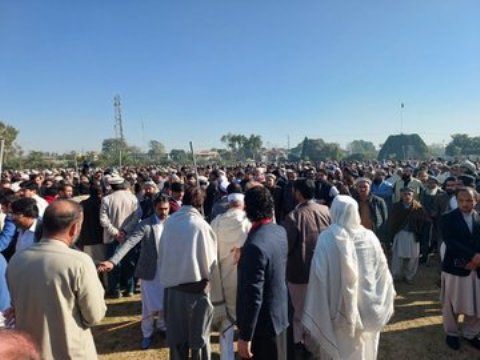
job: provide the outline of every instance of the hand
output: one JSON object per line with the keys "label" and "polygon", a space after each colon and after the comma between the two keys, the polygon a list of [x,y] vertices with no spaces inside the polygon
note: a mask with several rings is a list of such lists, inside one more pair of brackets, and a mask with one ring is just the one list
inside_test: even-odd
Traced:
{"label": "hand", "polygon": [[246,341],[239,339],[238,338],[237,346],[238,352],[241,358],[248,359],[249,359],[253,357],[253,353],[251,351],[251,341]]}
{"label": "hand", "polygon": [[480,254],[478,253],[471,259],[471,262],[473,262],[477,268],[478,267],[480,266]]}
{"label": "hand", "polygon": [[5,319],[5,326],[8,328],[14,328],[15,326],[15,308],[13,307],[8,307],[3,313],[3,315]]}
{"label": "hand", "polygon": [[125,238],[125,232],[121,231],[115,236],[115,240],[117,240],[121,245],[124,242]]}
{"label": "hand", "polygon": [[109,272],[114,269],[114,264],[110,261],[104,261],[97,264],[97,271],[100,272]]}

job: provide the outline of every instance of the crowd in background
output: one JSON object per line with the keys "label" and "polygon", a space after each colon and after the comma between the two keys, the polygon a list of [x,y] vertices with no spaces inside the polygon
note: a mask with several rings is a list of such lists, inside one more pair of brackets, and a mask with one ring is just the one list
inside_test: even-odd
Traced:
{"label": "crowd in background", "polygon": [[[198,351],[197,358],[209,358],[208,336],[212,326],[221,332],[222,359],[233,359],[233,340],[235,324],[239,332],[238,351],[242,357],[307,359],[319,354],[324,358],[376,358],[379,333],[392,314],[394,290],[383,268],[389,265],[393,280],[413,284],[421,263],[438,263],[433,259],[442,258],[443,270],[437,281],[442,286],[444,324],[448,347],[459,348],[456,315],[465,314],[472,318],[471,333],[464,335],[473,346],[479,348],[480,316],[475,300],[466,305],[450,293],[453,280],[444,273],[465,277],[480,267],[480,233],[476,233],[477,186],[479,163],[470,160],[450,161],[437,159],[427,161],[341,162],[330,161],[310,163],[190,167],[184,166],[99,169],[86,165],[81,169],[6,170],[2,173],[0,183],[0,312],[6,311],[7,323],[14,293],[10,294],[15,278],[6,279],[7,264],[18,254],[53,233],[50,216],[58,217],[60,213],[47,214],[48,225],[43,222],[51,203],[63,204],[77,203],[83,212],[83,225],[64,229],[78,232],[67,239],[93,259],[99,271],[97,280],[102,284],[107,298],[131,297],[140,288],[142,293],[142,348],[149,349],[155,328],[166,338],[173,358],[184,358],[189,349]],[[341,326],[335,323],[323,332],[316,328],[324,315],[317,307],[328,308],[329,299],[319,299],[313,289],[324,292],[329,285],[337,295],[345,288],[359,292],[354,301],[342,303],[341,311],[352,316]],[[369,281],[383,285],[385,293],[378,295],[378,321],[369,325],[359,301],[365,296],[359,288],[371,286],[364,280],[369,276]],[[463,214],[470,229],[470,245],[458,245],[444,220],[455,208]],[[192,318],[182,317],[183,308],[201,301],[208,303]],[[54,356],[56,348],[46,351],[38,337],[45,332],[30,332],[43,355]],[[331,251],[330,258],[339,256],[339,267],[331,268],[320,260]],[[342,275],[338,279],[326,281],[322,276],[330,270]],[[377,265],[374,269],[358,270],[373,259]],[[333,249],[326,245],[330,241],[347,245]],[[469,293],[480,289],[472,277]],[[342,342],[342,331],[352,338],[352,343]],[[180,321],[190,324],[188,329],[175,327]],[[371,250],[361,254],[359,242]],[[359,343],[363,345],[360,357],[355,357]],[[458,268],[469,270],[467,274],[458,274]],[[473,214],[473,222],[464,214]],[[283,271],[281,279],[273,276]]]}

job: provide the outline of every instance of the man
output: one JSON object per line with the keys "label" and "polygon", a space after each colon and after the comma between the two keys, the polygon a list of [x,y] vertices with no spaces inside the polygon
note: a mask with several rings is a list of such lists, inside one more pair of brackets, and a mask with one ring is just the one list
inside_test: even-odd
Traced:
{"label": "man", "polygon": [[82,209],[77,203],[67,200],[59,200],[48,206],[43,218],[43,237],[41,241],[14,255],[9,264],[7,276],[16,318],[16,328],[29,333],[40,346],[42,359],[97,359],[95,346],[90,327],[101,321],[105,315],[106,307],[103,299],[104,291],[99,281],[94,264],[88,255],[76,250],[71,249],[79,235],[83,219]]}
{"label": "man", "polygon": [[164,224],[169,212],[169,200],[167,196],[158,194],[153,199],[153,203],[154,213],[148,218],[143,220],[119,248],[113,257],[99,264],[99,270],[108,272],[112,270],[131,249],[141,242],[141,247],[140,254],[135,273],[135,276],[141,279],[142,309],[142,320],[141,327],[143,338],[141,345],[141,349],[148,349],[151,345],[153,337],[154,327],[154,316],[158,314],[158,320],[156,326],[160,332],[165,333],[165,324],[163,316],[163,309],[164,289],[160,281],[160,267],[159,246]]}
{"label": "man", "polygon": [[74,193],[72,185],[68,183],[64,183],[59,187],[58,198],[65,199],[69,199],[73,198]]}
{"label": "man", "polygon": [[359,178],[356,182],[356,193],[354,197],[359,206],[359,212],[362,226],[363,226],[367,229],[372,230],[380,241],[383,247],[385,247],[386,239],[386,229],[388,214],[387,206],[384,200],[378,196],[374,195],[371,191],[371,181],[367,178]]}
{"label": "man", "polygon": [[339,193],[338,189],[332,184],[328,181],[327,176],[327,170],[322,168],[317,171],[316,189],[316,193],[315,197],[320,203],[325,205],[330,206],[335,196],[337,196]]}
{"label": "man", "polygon": [[392,250],[392,274],[395,280],[405,280],[408,284],[412,284],[418,268],[420,252],[420,247],[419,243],[423,234],[425,219],[425,215],[424,210],[419,202],[414,199],[414,189],[407,187],[402,189],[401,194],[401,201],[394,204],[391,215],[388,221],[388,227],[391,244],[393,241]]}
{"label": "man", "polygon": [[36,202],[40,217],[42,216],[47,206],[49,205],[47,201],[38,195],[39,187],[37,183],[33,180],[28,180],[20,183],[19,197],[33,198]]}
{"label": "man", "polygon": [[286,359],[286,331],[288,324],[287,308],[288,298],[285,278],[288,249],[287,235],[283,227],[273,223],[273,211],[274,203],[270,192],[262,186],[256,186],[246,192],[245,201],[247,217],[253,224],[243,248],[238,266],[237,304],[243,304],[236,307],[238,332],[238,352],[242,358],[267,359]]}
{"label": "man", "polygon": [[[88,198],[80,202],[80,205],[83,209],[84,219],[80,235],[77,243],[78,247],[91,257],[95,263],[105,260],[105,245],[103,241],[103,229],[100,223],[100,214],[101,200],[103,196],[103,189],[100,185],[92,184],[90,188],[90,194]],[[101,278],[103,284],[106,285],[106,275],[102,273]],[[72,201],[76,201],[73,198]]]}
{"label": "man", "polygon": [[10,206],[11,216],[13,221],[17,227],[18,231],[15,247],[15,252],[18,252],[27,248],[37,241],[36,234],[39,230],[39,213],[36,201],[32,198],[20,198],[12,203]]}
{"label": "man", "polygon": [[387,209],[391,209],[392,203],[393,186],[389,182],[385,181],[385,172],[382,168],[375,171],[373,180],[371,186],[371,192],[375,195],[382,198],[387,206]]}
{"label": "man", "polygon": [[419,199],[419,196],[422,185],[421,181],[413,177],[413,168],[409,165],[403,169],[402,177],[395,182],[394,186],[393,203],[399,202],[401,199],[401,190],[407,187],[413,190],[414,199],[417,200]]}
{"label": "man", "polygon": [[212,228],[216,235],[218,248],[218,273],[212,282],[212,301],[220,305],[215,307],[214,321],[213,325],[218,327],[221,333],[220,338],[220,360],[231,360],[235,359],[234,349],[233,345],[234,339],[234,327],[236,315],[237,275],[237,264],[235,256],[243,245],[246,239],[251,226],[250,222],[247,218],[244,209],[244,195],[240,193],[230,193],[227,198],[229,206],[228,210],[214,219],[211,224]]}
{"label": "man", "polygon": [[294,210],[286,216],[283,225],[286,229],[288,241],[287,279],[288,283],[288,288],[293,307],[293,339],[295,346],[295,352],[299,360],[308,356],[305,344],[308,340],[303,326],[301,322],[307,286],[309,278],[311,261],[318,238],[321,232],[327,228],[330,224],[330,214],[327,206],[318,204],[313,200],[315,195],[315,182],[310,179],[299,179],[294,182],[295,193],[295,197],[298,204]]}
{"label": "man", "polygon": [[[108,182],[112,189],[112,193],[102,198],[100,210],[100,223],[104,230],[103,235],[104,242],[106,245],[106,255],[108,259],[114,254],[118,246],[123,243],[127,234],[131,232],[141,218],[141,208],[137,199],[128,188],[126,181],[120,176],[109,177]],[[123,285],[124,296],[133,296],[134,288],[134,283],[133,274],[135,265],[132,259],[135,255],[132,250],[127,258],[112,271],[108,275],[108,297],[117,298],[121,297],[120,285]]]}
{"label": "man", "polygon": [[173,182],[170,188],[171,192],[170,205],[170,215],[174,213],[179,210],[182,205],[182,200],[184,196],[185,192],[185,186],[183,183],[177,182]]}
{"label": "man", "polygon": [[340,195],[334,199],[331,209],[332,225],[320,235],[312,262],[303,318],[303,323],[310,333],[314,341],[311,351],[321,359],[352,359],[375,360],[377,356],[380,332],[393,314],[395,293],[392,279],[385,256],[374,233],[364,228],[360,222],[358,204],[350,196]]}
{"label": "man", "polygon": [[217,248],[215,234],[200,212],[204,201],[204,192],[198,187],[190,187],[185,193],[182,207],[165,222],[160,242],[160,281],[166,289],[165,311],[166,315],[167,338],[171,359],[187,359],[190,348],[194,359],[210,359],[210,350],[209,335],[213,309],[209,296],[209,284],[213,270],[217,263]]}
{"label": "man", "polygon": [[420,262],[427,262],[430,254],[433,249],[437,247],[438,239],[437,231],[438,227],[435,221],[435,201],[444,191],[439,187],[437,178],[433,176],[429,176],[423,189],[420,194],[420,202],[426,213],[426,234],[422,238],[420,246],[421,258]]}
{"label": "man", "polygon": [[147,180],[143,185],[143,197],[141,201],[140,200],[140,204],[142,211],[142,220],[147,218],[154,214],[153,199],[158,191],[156,184],[151,180]]}
{"label": "man", "polygon": [[474,209],[476,202],[476,192],[470,188],[460,188],[457,193],[458,208],[445,215],[441,219],[441,229],[446,247],[442,266],[441,285],[441,297],[443,324],[446,335],[446,343],[451,349],[458,350],[460,346],[460,333],[457,323],[459,314],[464,314],[463,331],[463,337],[474,347],[480,350],[480,340],[477,336],[480,332],[480,298],[477,294],[480,290],[479,272],[480,268],[480,219],[478,214]]}
{"label": "man", "polygon": [[265,175],[265,186],[270,192],[274,200],[274,213],[275,219],[277,224],[281,224],[283,220],[282,207],[282,188],[276,184],[276,176],[270,172]]}

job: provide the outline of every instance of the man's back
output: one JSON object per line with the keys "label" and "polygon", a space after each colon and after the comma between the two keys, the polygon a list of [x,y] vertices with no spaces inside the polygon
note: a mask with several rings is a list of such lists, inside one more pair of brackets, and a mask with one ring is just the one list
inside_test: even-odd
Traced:
{"label": "man's back", "polygon": [[84,359],[96,359],[95,347],[89,327],[98,322],[104,317],[106,308],[103,298],[104,292],[97,276],[95,267],[91,259],[85,254],[69,248],[62,242],[55,240],[44,240],[15,255],[10,262],[7,275],[12,297],[12,303],[16,311],[16,328],[30,333],[39,344],[42,350],[42,359],[65,359],[69,358]]}
{"label": "man's back", "polygon": [[287,256],[288,249],[286,232],[282,227],[275,224],[266,224],[255,230],[251,231],[243,248],[238,270],[239,274],[238,281],[237,304],[244,304],[237,307],[237,319],[242,339],[250,339],[254,331],[259,334],[273,336],[280,334],[288,326],[287,309],[287,291],[285,279]]}

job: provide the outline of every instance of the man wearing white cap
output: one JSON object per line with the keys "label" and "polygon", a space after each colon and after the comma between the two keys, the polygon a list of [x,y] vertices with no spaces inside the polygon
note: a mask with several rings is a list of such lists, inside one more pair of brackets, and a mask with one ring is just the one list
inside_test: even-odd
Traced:
{"label": "man wearing white cap", "polygon": [[[142,211],[137,198],[129,191],[125,181],[121,176],[112,176],[107,180],[113,191],[112,193],[102,198],[100,210],[100,223],[104,230],[104,242],[106,245],[107,259],[113,256],[118,246],[123,243],[127,234],[131,232],[140,219]],[[128,296],[133,295],[134,285],[133,276],[134,268],[133,264],[129,264],[129,259],[125,258],[113,271],[108,274],[108,291],[107,296],[112,297],[120,297],[119,284],[122,279],[124,290],[124,294]]]}
{"label": "man wearing white cap", "polygon": [[250,222],[247,218],[244,209],[244,195],[240,193],[232,193],[227,196],[229,208],[226,212],[218,216],[212,221],[211,226],[217,237],[218,255],[218,260],[219,266],[214,274],[212,282],[212,301],[215,305],[220,304],[215,307],[213,325],[218,327],[220,331],[220,360],[230,360],[235,359],[233,344],[235,318],[236,310],[237,276],[237,266],[236,255],[238,251],[243,245],[246,239],[251,226]]}

